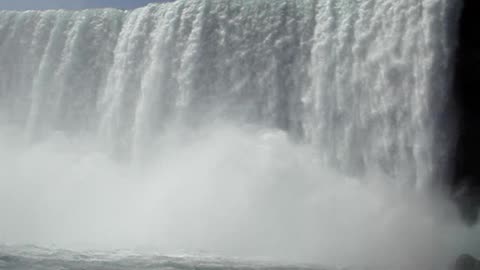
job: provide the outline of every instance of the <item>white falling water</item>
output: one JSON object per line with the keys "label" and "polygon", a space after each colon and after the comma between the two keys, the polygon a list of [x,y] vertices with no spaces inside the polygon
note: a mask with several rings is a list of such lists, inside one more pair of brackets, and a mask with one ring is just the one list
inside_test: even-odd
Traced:
{"label": "white falling water", "polygon": [[[6,210],[9,224],[0,226],[0,242],[77,243],[107,246],[126,245],[158,245],[166,250],[203,249],[225,253],[316,259],[334,263],[342,261],[350,264],[375,261],[378,255],[390,258],[391,253],[432,258],[409,246],[425,248],[425,240],[441,238],[445,231],[430,230],[436,222],[427,199],[417,194],[438,177],[449,145],[437,137],[444,113],[451,76],[451,64],[458,4],[447,0],[209,0],[179,0],[168,4],[154,4],[130,11],[110,9],[74,11],[0,11],[0,123],[3,127],[1,146],[4,171],[0,173],[5,203],[28,213],[32,226],[21,222],[26,218],[16,211]],[[462,243],[447,247],[448,251],[461,249]],[[124,164],[124,160],[132,160],[134,165]],[[114,209],[124,209],[123,216]]]}
{"label": "white falling water", "polygon": [[285,130],[290,134],[318,146],[324,158],[345,170],[364,171],[379,169],[399,178],[430,179],[436,160],[432,155],[434,130],[449,84],[449,62],[453,47],[449,25],[455,23],[455,6],[448,1],[422,1],[414,0],[392,1],[182,1],[161,5],[152,5],[132,11],[107,10],[26,12],[1,12],[0,37],[2,112],[5,121],[25,127],[27,135],[33,138],[58,130],[76,134],[86,132],[104,141],[112,151],[120,151],[127,155],[138,153],[173,121],[194,125],[220,120],[248,123]]}

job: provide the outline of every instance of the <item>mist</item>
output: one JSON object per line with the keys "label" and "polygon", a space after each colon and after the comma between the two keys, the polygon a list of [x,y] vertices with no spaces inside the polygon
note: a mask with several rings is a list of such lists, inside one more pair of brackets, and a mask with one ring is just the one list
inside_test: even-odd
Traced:
{"label": "mist", "polygon": [[479,250],[472,236],[479,232],[478,227],[468,229],[459,221],[455,208],[445,201],[391,185],[388,180],[374,176],[364,179],[344,177],[322,166],[316,159],[316,154],[306,145],[294,143],[282,131],[234,127],[222,125],[196,130],[181,129],[173,130],[158,140],[152,149],[155,154],[149,162],[125,163],[113,160],[93,147],[88,141],[75,141],[59,133],[44,142],[29,146],[15,140],[18,136],[2,129],[1,137],[0,208],[2,215],[0,242],[13,245],[32,244],[65,248],[94,250],[127,249],[163,252],[167,254],[211,254],[248,258],[260,258],[279,261],[303,261],[332,265],[354,266],[375,265],[445,265],[461,252]]}

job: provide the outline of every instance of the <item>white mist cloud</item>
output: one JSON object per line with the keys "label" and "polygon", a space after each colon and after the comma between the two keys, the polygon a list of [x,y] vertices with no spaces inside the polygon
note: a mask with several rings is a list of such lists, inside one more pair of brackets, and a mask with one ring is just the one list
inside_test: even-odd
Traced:
{"label": "white mist cloud", "polygon": [[[473,237],[479,229],[468,229],[455,220],[454,208],[445,203],[411,191],[403,191],[383,179],[353,179],[342,176],[320,165],[310,147],[292,143],[283,132],[271,130],[245,130],[229,127],[215,127],[202,130],[172,130],[151,147],[155,155],[149,161],[127,164],[114,161],[87,142],[73,141],[59,134],[46,142],[31,146],[23,146],[4,134],[0,139],[0,211],[2,218],[0,225],[0,243],[51,245],[70,248],[103,249],[151,249],[167,253],[192,253],[200,251],[214,254],[245,257],[264,257],[287,261],[314,261],[322,264],[343,266],[388,265],[404,266],[432,264],[444,265],[461,252],[479,250]],[[440,208],[444,219],[439,218]]]}

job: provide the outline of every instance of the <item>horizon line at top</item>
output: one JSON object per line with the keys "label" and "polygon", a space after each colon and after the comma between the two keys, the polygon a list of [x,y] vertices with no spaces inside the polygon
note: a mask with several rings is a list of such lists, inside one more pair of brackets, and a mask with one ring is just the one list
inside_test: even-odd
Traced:
{"label": "horizon line at top", "polygon": [[70,10],[74,11],[77,10],[100,9],[106,9],[110,8],[124,10],[129,10],[143,7],[150,4],[172,2],[176,0],[71,0],[67,1],[57,0],[18,0],[7,3],[0,3],[0,10],[15,11],[35,11],[58,10]]}

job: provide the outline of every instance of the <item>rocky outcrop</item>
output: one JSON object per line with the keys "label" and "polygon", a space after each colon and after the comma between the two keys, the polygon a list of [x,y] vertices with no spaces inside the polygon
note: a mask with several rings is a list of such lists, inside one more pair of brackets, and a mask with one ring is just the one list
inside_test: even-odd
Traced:
{"label": "rocky outcrop", "polygon": [[473,256],[466,254],[462,254],[464,255],[460,255],[457,259],[454,266],[454,270],[480,270],[480,261],[473,257]]}

